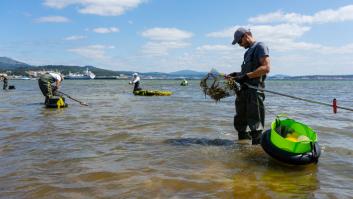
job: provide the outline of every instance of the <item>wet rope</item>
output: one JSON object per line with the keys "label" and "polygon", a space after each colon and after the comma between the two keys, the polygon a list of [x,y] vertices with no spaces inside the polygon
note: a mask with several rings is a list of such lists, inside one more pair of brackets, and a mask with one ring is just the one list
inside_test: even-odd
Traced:
{"label": "wet rope", "polygon": [[[278,92],[265,89],[250,85],[251,84],[245,83],[249,88],[257,90],[262,92],[266,92],[282,96],[288,97],[293,99],[297,99],[303,101],[305,101],[311,103],[323,105],[328,106],[335,108],[338,108],[346,110],[351,111],[353,112],[353,109],[345,107],[339,106],[338,107],[335,103],[333,104],[326,103],[313,100],[303,98],[290,95]],[[335,102],[335,99],[334,100]]]}

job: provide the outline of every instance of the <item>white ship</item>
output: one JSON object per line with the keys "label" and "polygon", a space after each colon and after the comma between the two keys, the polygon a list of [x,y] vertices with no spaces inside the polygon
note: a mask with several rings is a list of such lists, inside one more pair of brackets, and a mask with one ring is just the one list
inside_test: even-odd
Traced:
{"label": "white ship", "polygon": [[83,74],[81,73],[74,73],[68,72],[70,73],[63,78],[67,79],[75,79],[79,80],[94,79],[96,75],[92,72],[87,69],[89,68],[86,68],[86,70]]}

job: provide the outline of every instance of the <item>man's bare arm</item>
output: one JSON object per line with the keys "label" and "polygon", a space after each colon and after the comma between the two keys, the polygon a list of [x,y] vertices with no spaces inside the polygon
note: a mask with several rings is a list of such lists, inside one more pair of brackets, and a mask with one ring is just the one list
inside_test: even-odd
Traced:
{"label": "man's bare arm", "polygon": [[256,69],[255,71],[247,73],[247,76],[250,78],[255,78],[265,75],[270,72],[270,60],[269,56],[267,56],[260,58],[260,60],[261,66]]}

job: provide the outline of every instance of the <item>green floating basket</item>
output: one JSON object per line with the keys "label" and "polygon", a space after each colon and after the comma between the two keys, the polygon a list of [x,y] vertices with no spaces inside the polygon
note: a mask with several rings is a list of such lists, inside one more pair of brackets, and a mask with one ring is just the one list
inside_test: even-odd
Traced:
{"label": "green floating basket", "polygon": [[[314,143],[318,141],[316,132],[313,131],[310,127],[306,125],[289,118],[282,116],[277,116],[276,120],[272,122],[271,127],[271,134],[270,138],[271,142],[272,143],[277,147],[285,151],[297,154],[300,154],[312,151],[313,142]],[[305,136],[310,139],[308,140],[295,142],[287,139],[281,135],[281,132],[277,132],[279,127],[290,129],[300,136]]]}

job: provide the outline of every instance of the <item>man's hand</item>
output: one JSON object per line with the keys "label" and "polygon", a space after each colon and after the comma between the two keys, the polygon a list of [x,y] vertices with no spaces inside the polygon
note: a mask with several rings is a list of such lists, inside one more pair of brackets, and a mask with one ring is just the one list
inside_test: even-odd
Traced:
{"label": "man's hand", "polygon": [[248,74],[243,74],[239,75],[235,77],[235,81],[241,84],[242,84],[249,80],[250,78],[246,75]]}
{"label": "man's hand", "polygon": [[239,72],[232,72],[234,73],[230,73],[228,76],[232,77],[236,77],[242,74]]}
{"label": "man's hand", "polygon": [[241,74],[240,72],[235,72],[231,73],[227,75],[225,73],[224,77],[225,79],[229,79],[234,78]]}

